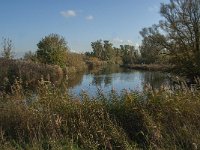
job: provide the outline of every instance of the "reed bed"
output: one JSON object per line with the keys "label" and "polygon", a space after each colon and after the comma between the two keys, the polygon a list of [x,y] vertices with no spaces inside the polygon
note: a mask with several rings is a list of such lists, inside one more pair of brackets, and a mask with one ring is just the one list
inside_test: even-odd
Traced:
{"label": "reed bed", "polygon": [[137,93],[133,91],[123,91],[118,95],[113,89],[107,97],[100,90],[96,97],[90,98],[86,93],[82,93],[82,98],[78,99],[68,93],[66,89],[55,87],[48,81],[42,79],[39,84],[35,95],[22,89],[21,82],[16,80],[12,88],[12,94],[1,93],[0,98],[0,149],[110,149],[128,150],[131,149],[200,149],[200,93],[198,89],[199,80],[197,79],[198,83],[195,88],[188,88],[185,84],[178,90],[172,90],[166,86],[159,89],[153,89],[148,85],[144,93]]}

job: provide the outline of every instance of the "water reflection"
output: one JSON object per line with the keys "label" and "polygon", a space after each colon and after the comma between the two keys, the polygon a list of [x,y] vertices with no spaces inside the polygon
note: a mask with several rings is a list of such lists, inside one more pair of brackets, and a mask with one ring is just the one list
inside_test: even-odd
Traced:
{"label": "water reflection", "polygon": [[95,96],[97,92],[98,89],[100,89],[106,94],[112,90],[113,89],[114,89],[119,93],[124,89],[137,91],[141,92],[143,91],[146,84],[151,84],[153,88],[158,88],[162,85],[169,85],[170,83],[166,73],[156,72],[145,71],[129,70],[124,69],[114,66],[116,67],[111,66],[113,67],[101,68],[97,70],[93,70],[86,72],[83,74],[78,74],[70,84],[69,82],[70,91],[74,94],[79,95],[82,91],[86,91],[90,96]]}

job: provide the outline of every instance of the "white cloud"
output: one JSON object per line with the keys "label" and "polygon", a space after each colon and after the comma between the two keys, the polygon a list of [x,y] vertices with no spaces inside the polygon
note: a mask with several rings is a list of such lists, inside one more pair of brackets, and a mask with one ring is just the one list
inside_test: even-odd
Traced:
{"label": "white cloud", "polygon": [[116,37],[111,40],[111,41],[115,46],[119,47],[121,45],[132,45],[136,47],[137,48],[138,48],[140,44],[132,41],[133,40],[127,39],[129,40],[124,40],[118,37]]}
{"label": "white cloud", "polygon": [[69,10],[65,11],[61,11],[60,14],[64,17],[68,18],[71,17],[75,17],[77,15],[75,11],[73,10]]}
{"label": "white cloud", "polygon": [[113,43],[123,43],[124,41],[118,37],[114,38],[111,40]]}
{"label": "white cloud", "polygon": [[88,20],[93,20],[95,18],[91,15],[88,16],[87,15],[85,19]]}

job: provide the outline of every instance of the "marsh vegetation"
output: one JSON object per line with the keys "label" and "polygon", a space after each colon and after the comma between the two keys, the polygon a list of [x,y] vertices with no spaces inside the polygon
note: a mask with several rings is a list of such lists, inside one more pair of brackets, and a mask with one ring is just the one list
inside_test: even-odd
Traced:
{"label": "marsh vegetation", "polygon": [[[147,28],[142,29],[140,33],[142,37],[141,45],[137,47],[130,45],[122,45],[116,48],[109,40],[98,40],[91,43],[92,51],[81,54],[71,52],[64,37],[57,34],[50,34],[42,38],[37,44],[38,49],[34,52],[27,52],[22,59],[14,59],[13,45],[12,40],[3,38],[2,57],[0,60],[0,149],[43,149],[47,150],[54,149],[106,149],[110,150],[149,149],[193,149],[195,150],[200,148],[200,94],[199,90],[200,84],[199,76],[200,72],[200,4],[198,0],[172,0],[167,4],[161,4],[160,13],[163,18],[159,23]],[[91,93],[84,91],[73,94],[70,93],[70,87],[75,87],[81,83],[83,79],[88,82],[87,84],[93,88],[101,86]],[[163,72],[126,71],[122,71],[124,68],[156,71],[159,70]],[[141,83],[141,91],[138,87],[128,89],[132,81]],[[113,70],[107,66],[112,64],[118,65],[117,70]],[[174,76],[173,84],[166,78]],[[129,82],[122,88],[118,88],[123,86],[122,81]],[[114,81],[118,81],[117,87],[114,87]],[[89,72],[85,71],[88,69],[94,69]],[[101,88],[106,89],[106,94]]]}

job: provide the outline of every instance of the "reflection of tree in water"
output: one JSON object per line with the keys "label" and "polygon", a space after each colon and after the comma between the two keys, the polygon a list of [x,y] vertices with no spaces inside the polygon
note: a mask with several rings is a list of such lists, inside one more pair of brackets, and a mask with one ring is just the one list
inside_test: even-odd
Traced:
{"label": "reflection of tree in water", "polygon": [[124,69],[119,67],[120,66],[114,65],[109,65],[111,66],[106,66],[97,68],[90,70],[89,69],[89,73],[96,75],[106,75],[110,74],[115,73],[123,72]]}
{"label": "reflection of tree in water", "polygon": [[103,84],[106,86],[110,85],[112,82],[112,77],[108,75],[94,75],[93,77],[92,84],[96,86],[101,86]]}
{"label": "reflection of tree in water", "polygon": [[143,76],[144,82],[144,84],[150,84],[154,90],[154,88],[160,88],[161,85],[166,84],[167,84],[167,82],[166,75],[159,72],[144,72]]}
{"label": "reflection of tree in water", "polygon": [[72,88],[75,87],[76,85],[80,85],[82,83],[84,72],[80,72],[82,73],[78,73],[74,75],[70,75],[70,76],[67,83],[68,85],[66,86]]}
{"label": "reflection of tree in water", "polygon": [[102,83],[104,79],[103,76],[94,75],[92,82],[92,85],[99,86],[101,86],[101,82]]}
{"label": "reflection of tree in water", "polygon": [[112,82],[112,77],[108,75],[106,77],[105,75],[104,82],[105,86],[107,86],[111,84]]}
{"label": "reflection of tree in water", "polygon": [[110,76],[110,74],[115,73],[122,72],[122,68],[118,67],[120,66],[113,65],[112,66],[108,66],[99,68],[97,68],[94,70],[90,70],[90,74],[91,72],[94,76],[92,82],[93,85],[97,86],[101,86],[103,83],[105,86],[109,86],[112,82],[112,76]]}

